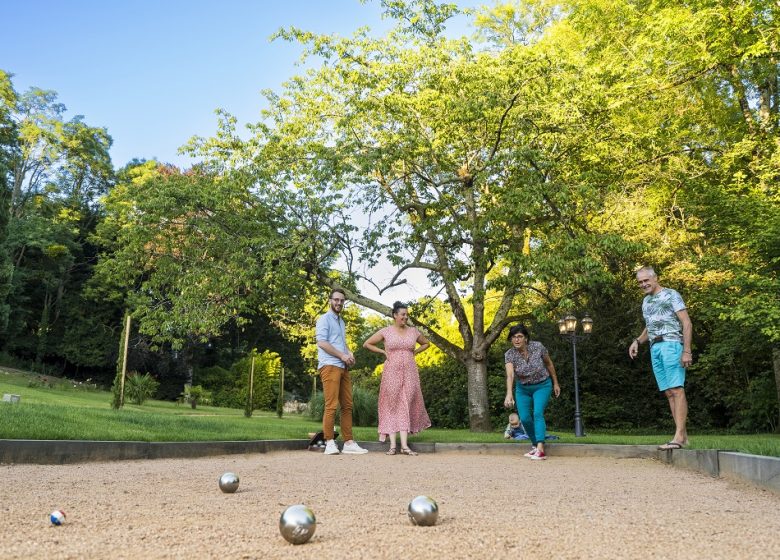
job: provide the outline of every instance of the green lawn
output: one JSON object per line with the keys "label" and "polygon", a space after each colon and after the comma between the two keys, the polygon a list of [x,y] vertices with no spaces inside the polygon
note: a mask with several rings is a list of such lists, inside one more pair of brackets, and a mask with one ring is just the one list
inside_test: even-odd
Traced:
{"label": "green lawn", "polygon": [[[319,423],[310,420],[304,415],[285,415],[281,420],[272,412],[255,412],[252,418],[244,418],[242,410],[200,406],[195,411],[187,405],[161,401],[149,401],[142,406],[128,404],[121,410],[112,410],[109,405],[111,393],[47,377],[47,383],[42,383],[40,376],[6,368],[0,368],[0,394],[8,393],[21,395],[19,404],[0,403],[0,439],[44,439],[164,441],[230,441],[272,439],[305,439],[309,432],[319,431]],[[691,436],[690,448],[733,450],[748,453],[780,457],[780,434],[735,435],[731,434],[695,434]],[[591,432],[584,438],[575,438],[572,433],[554,431],[562,443],[627,444],[641,444],[656,445],[667,440],[670,434],[652,434]],[[430,429],[414,437],[412,441],[451,443],[466,442],[519,444],[504,440],[500,431],[493,433],[473,433],[467,430]],[[354,432],[357,440],[371,441],[376,439],[376,427],[355,427]]]}

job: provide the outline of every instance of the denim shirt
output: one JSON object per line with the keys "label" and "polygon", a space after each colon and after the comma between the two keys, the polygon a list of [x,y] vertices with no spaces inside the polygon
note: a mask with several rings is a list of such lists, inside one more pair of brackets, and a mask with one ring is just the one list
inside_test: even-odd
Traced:
{"label": "denim shirt", "polygon": [[[345,353],[348,353],[346,338],[345,323],[338,315],[330,310],[318,318],[316,325],[316,342],[325,341],[331,344],[335,348]],[[318,369],[328,365],[335,366],[341,368],[346,368],[346,364],[338,358],[326,352],[318,346]]]}

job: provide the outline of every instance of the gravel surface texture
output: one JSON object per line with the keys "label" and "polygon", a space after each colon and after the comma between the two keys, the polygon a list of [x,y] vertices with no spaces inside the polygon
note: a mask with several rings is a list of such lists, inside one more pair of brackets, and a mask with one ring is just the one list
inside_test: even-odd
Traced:
{"label": "gravel surface texture", "polygon": [[[527,448],[518,446],[518,455],[422,454],[416,457],[385,455],[376,451],[363,456],[327,456],[307,451],[171,460],[110,462],[68,465],[0,465],[0,506],[4,515],[0,533],[0,559],[218,558],[223,559],[283,558],[396,559],[511,558],[594,559],[623,558],[703,559],[780,558],[780,496],[768,491],[683,470],[648,459],[624,459],[552,457],[545,461],[531,461],[520,456]],[[313,539],[295,547],[281,538],[277,522],[285,506],[304,503],[314,510],[318,523]],[[439,521],[435,527],[413,527],[405,510],[416,495],[430,495],[439,504]],[[240,475],[240,488],[234,495],[221,493],[218,478],[228,470]],[[57,528],[49,523],[48,514],[57,508],[67,512],[65,524]]]}

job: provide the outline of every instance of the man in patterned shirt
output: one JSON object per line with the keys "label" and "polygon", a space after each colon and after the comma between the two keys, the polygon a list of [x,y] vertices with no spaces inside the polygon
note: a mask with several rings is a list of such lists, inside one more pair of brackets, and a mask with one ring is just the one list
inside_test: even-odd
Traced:
{"label": "man in patterned shirt", "polygon": [[642,305],[642,311],[646,325],[645,329],[631,344],[628,351],[633,360],[637,355],[640,344],[649,340],[652,366],[660,391],[664,392],[669,402],[676,429],[673,439],[658,448],[663,450],[680,449],[688,443],[686,424],[688,408],[684,387],[685,377],[685,369],[692,364],[691,346],[692,326],[688,313],[682,298],[678,292],[672,289],[662,287],[653,268],[645,266],[639,269],[636,274],[638,285],[645,295]]}

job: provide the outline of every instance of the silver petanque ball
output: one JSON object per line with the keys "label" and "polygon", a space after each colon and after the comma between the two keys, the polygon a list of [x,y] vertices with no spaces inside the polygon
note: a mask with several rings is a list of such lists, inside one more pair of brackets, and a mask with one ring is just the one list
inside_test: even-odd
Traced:
{"label": "silver petanque ball", "polygon": [[438,517],[438,505],[434,500],[426,496],[418,496],[411,501],[408,507],[408,516],[413,524],[419,526],[434,526]]}
{"label": "silver petanque ball", "polygon": [[223,493],[235,493],[239,486],[239,477],[235,473],[229,472],[225,472],[219,479],[219,486]]}
{"label": "silver petanque ball", "polygon": [[304,505],[294,505],[287,508],[281,515],[279,523],[280,532],[285,539],[289,542],[296,545],[305,543],[314,535],[316,528],[316,519],[312,510]]}

